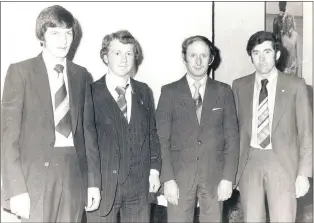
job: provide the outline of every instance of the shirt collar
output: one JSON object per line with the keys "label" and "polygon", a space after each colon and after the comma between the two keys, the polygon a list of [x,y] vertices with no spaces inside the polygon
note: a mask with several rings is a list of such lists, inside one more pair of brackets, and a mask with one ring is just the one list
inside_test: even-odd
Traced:
{"label": "shirt collar", "polygon": [[[186,76],[188,84],[190,87],[190,89],[193,85],[194,87],[194,82],[196,81],[195,79],[190,76],[192,75],[187,74]],[[199,80],[199,81],[201,85],[200,84],[201,88],[203,85],[203,88],[206,84],[208,77],[206,74],[202,79]]]}
{"label": "shirt collar", "polygon": [[259,87],[261,84],[261,80],[266,79],[270,82],[274,81],[278,76],[278,71],[276,68],[275,70],[271,72],[267,78],[264,78],[260,75],[256,73],[255,74],[255,83],[258,84]]}
{"label": "shirt collar", "polygon": [[108,73],[106,75],[106,83],[109,90],[110,92],[115,91],[116,87],[118,86],[123,87],[127,85],[128,85],[128,89],[130,89],[133,94],[133,89],[131,84],[130,77],[128,77],[126,83],[124,83],[124,80],[120,77],[116,75]]}
{"label": "shirt collar", "polygon": [[64,66],[64,71],[66,71],[66,62],[67,62],[66,58],[61,62],[57,62],[56,59],[51,56],[45,49],[45,47],[42,52],[42,56],[47,69],[49,75],[50,72],[49,71],[55,70],[54,69],[56,65],[56,64],[60,64]]}

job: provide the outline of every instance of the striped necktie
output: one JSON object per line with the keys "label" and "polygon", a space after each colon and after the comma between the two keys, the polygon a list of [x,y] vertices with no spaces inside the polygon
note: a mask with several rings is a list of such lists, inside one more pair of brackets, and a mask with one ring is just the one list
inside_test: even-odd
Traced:
{"label": "striped necktie", "polygon": [[126,119],[127,120],[128,120],[127,115],[127,103],[125,95],[126,91],[127,87],[128,89],[129,84],[128,84],[124,87],[117,86],[115,89],[119,96],[118,97],[117,101],[116,101],[122,113]]}
{"label": "striped necktie", "polygon": [[261,82],[262,87],[261,88],[259,96],[258,116],[258,126],[257,135],[258,143],[263,149],[267,149],[268,145],[270,145],[270,130],[269,117],[268,98],[268,92],[266,86],[268,84],[268,80],[264,78]]}
{"label": "striped necktie", "polygon": [[201,83],[199,81],[195,81],[193,85],[195,87],[195,91],[193,97],[194,102],[196,110],[197,117],[198,121],[199,124],[201,119],[202,105],[202,100],[199,90],[201,86]]}
{"label": "striped necktie", "polygon": [[57,64],[54,69],[58,74],[58,89],[56,93],[55,94],[55,109],[54,113],[55,123],[55,130],[64,136],[67,137],[70,135],[71,131],[71,120],[69,104],[69,99],[65,85],[63,72],[64,68],[63,65]]}

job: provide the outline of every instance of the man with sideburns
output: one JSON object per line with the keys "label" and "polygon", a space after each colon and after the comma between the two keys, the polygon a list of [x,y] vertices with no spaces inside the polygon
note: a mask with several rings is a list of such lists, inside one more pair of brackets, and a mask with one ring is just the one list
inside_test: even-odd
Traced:
{"label": "man with sideburns", "polygon": [[70,61],[66,58],[73,41],[75,33],[76,22],[71,13],[61,6],[55,5],[41,11],[36,22],[36,35],[42,47],[42,52],[36,57],[10,65],[5,79],[2,102],[2,137],[1,141],[2,175],[2,206],[21,218],[22,222],[80,222],[86,203],[86,210],[91,211],[97,209],[100,201],[100,168],[99,153],[95,135],[95,126],[88,124],[87,118],[93,119],[92,114],[88,114],[87,103],[90,93],[89,84],[91,80],[90,75],[86,69]]}

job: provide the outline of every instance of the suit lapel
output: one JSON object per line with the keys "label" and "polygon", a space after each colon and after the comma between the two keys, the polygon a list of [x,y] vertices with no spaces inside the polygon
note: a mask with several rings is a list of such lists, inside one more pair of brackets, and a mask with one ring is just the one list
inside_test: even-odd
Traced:
{"label": "suit lapel", "polygon": [[283,74],[280,72],[278,72],[278,76],[276,90],[275,102],[272,127],[272,132],[274,132],[279,122],[281,117],[285,110],[286,105],[290,98],[289,95],[290,95],[288,90],[289,86],[289,83],[286,78],[285,74]]}
{"label": "suit lapel", "polygon": [[252,131],[252,127],[253,109],[253,100],[254,90],[255,76],[255,72],[247,77],[247,81],[245,84],[245,86],[241,86],[241,89],[239,89],[241,93],[240,98],[242,99],[242,103],[244,104],[243,108],[244,114],[245,112],[247,113],[242,116],[245,116],[242,118],[249,121],[246,122],[247,126],[246,128],[248,131],[248,133],[251,138]]}
{"label": "suit lapel", "polygon": [[199,130],[199,134],[201,133],[205,126],[209,124],[210,122],[210,117],[212,113],[212,110],[216,104],[219,99],[219,90],[210,77],[208,77],[206,84],[204,96],[203,100],[203,104],[201,116],[200,126]]}
{"label": "suit lapel", "polygon": [[37,56],[37,58],[33,71],[34,72],[30,75],[31,79],[31,82],[29,83],[33,83],[33,86],[37,93],[43,108],[47,116],[49,121],[53,128],[54,128],[55,124],[54,123],[54,119],[52,103],[51,95],[51,91],[49,83],[48,75],[46,67],[42,57],[42,54],[41,54]]}
{"label": "suit lapel", "polygon": [[68,61],[67,62],[67,72],[69,91],[69,101],[70,105],[71,119],[72,129],[73,135],[75,134],[78,118],[78,108],[80,101],[81,96],[80,93],[82,87],[80,82],[83,81],[77,77],[75,77],[75,67],[74,67],[72,62]]}

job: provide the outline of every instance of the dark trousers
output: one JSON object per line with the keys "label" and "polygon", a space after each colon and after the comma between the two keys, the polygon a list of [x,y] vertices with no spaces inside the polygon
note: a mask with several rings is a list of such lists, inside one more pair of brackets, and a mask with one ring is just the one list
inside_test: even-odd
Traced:
{"label": "dark trousers", "polygon": [[240,192],[241,204],[243,209],[245,222],[266,222],[265,205],[265,198],[266,196],[269,209],[270,221],[273,222],[295,222],[296,214],[295,180],[288,175],[279,162],[273,150],[263,150],[251,148],[249,159],[240,181]]}
{"label": "dark trousers", "polygon": [[[127,223],[132,222],[136,223],[140,222],[147,223],[150,221],[150,206],[147,202],[146,195],[148,188],[143,188],[142,182],[137,183],[138,187],[134,187],[135,183],[131,182],[130,176],[123,185],[118,185],[117,188],[114,203],[112,209],[107,216],[97,216],[100,214],[97,212],[87,212],[87,222],[93,223],[96,222],[105,222],[110,223],[121,222],[125,222]],[[106,199],[104,196],[102,199]],[[120,216],[120,219],[117,217]]]}
{"label": "dark trousers", "polygon": [[198,200],[200,206],[199,211],[199,222],[221,222],[222,214],[222,204],[224,203],[218,201],[217,194],[212,194],[212,192],[207,189],[205,181],[202,174],[202,170],[198,170],[193,186],[187,193],[182,194],[181,191],[183,191],[182,186],[178,184],[180,197],[179,201],[177,206],[172,204],[168,202],[167,212],[168,216],[168,222],[194,222],[194,213],[196,205]]}
{"label": "dark trousers", "polygon": [[47,162],[44,168],[48,168],[46,177],[45,178],[45,185],[37,203],[34,209],[30,214],[30,220],[22,219],[22,222],[81,222],[81,220],[85,204],[81,176],[76,154],[75,147],[55,147],[49,164]]}

